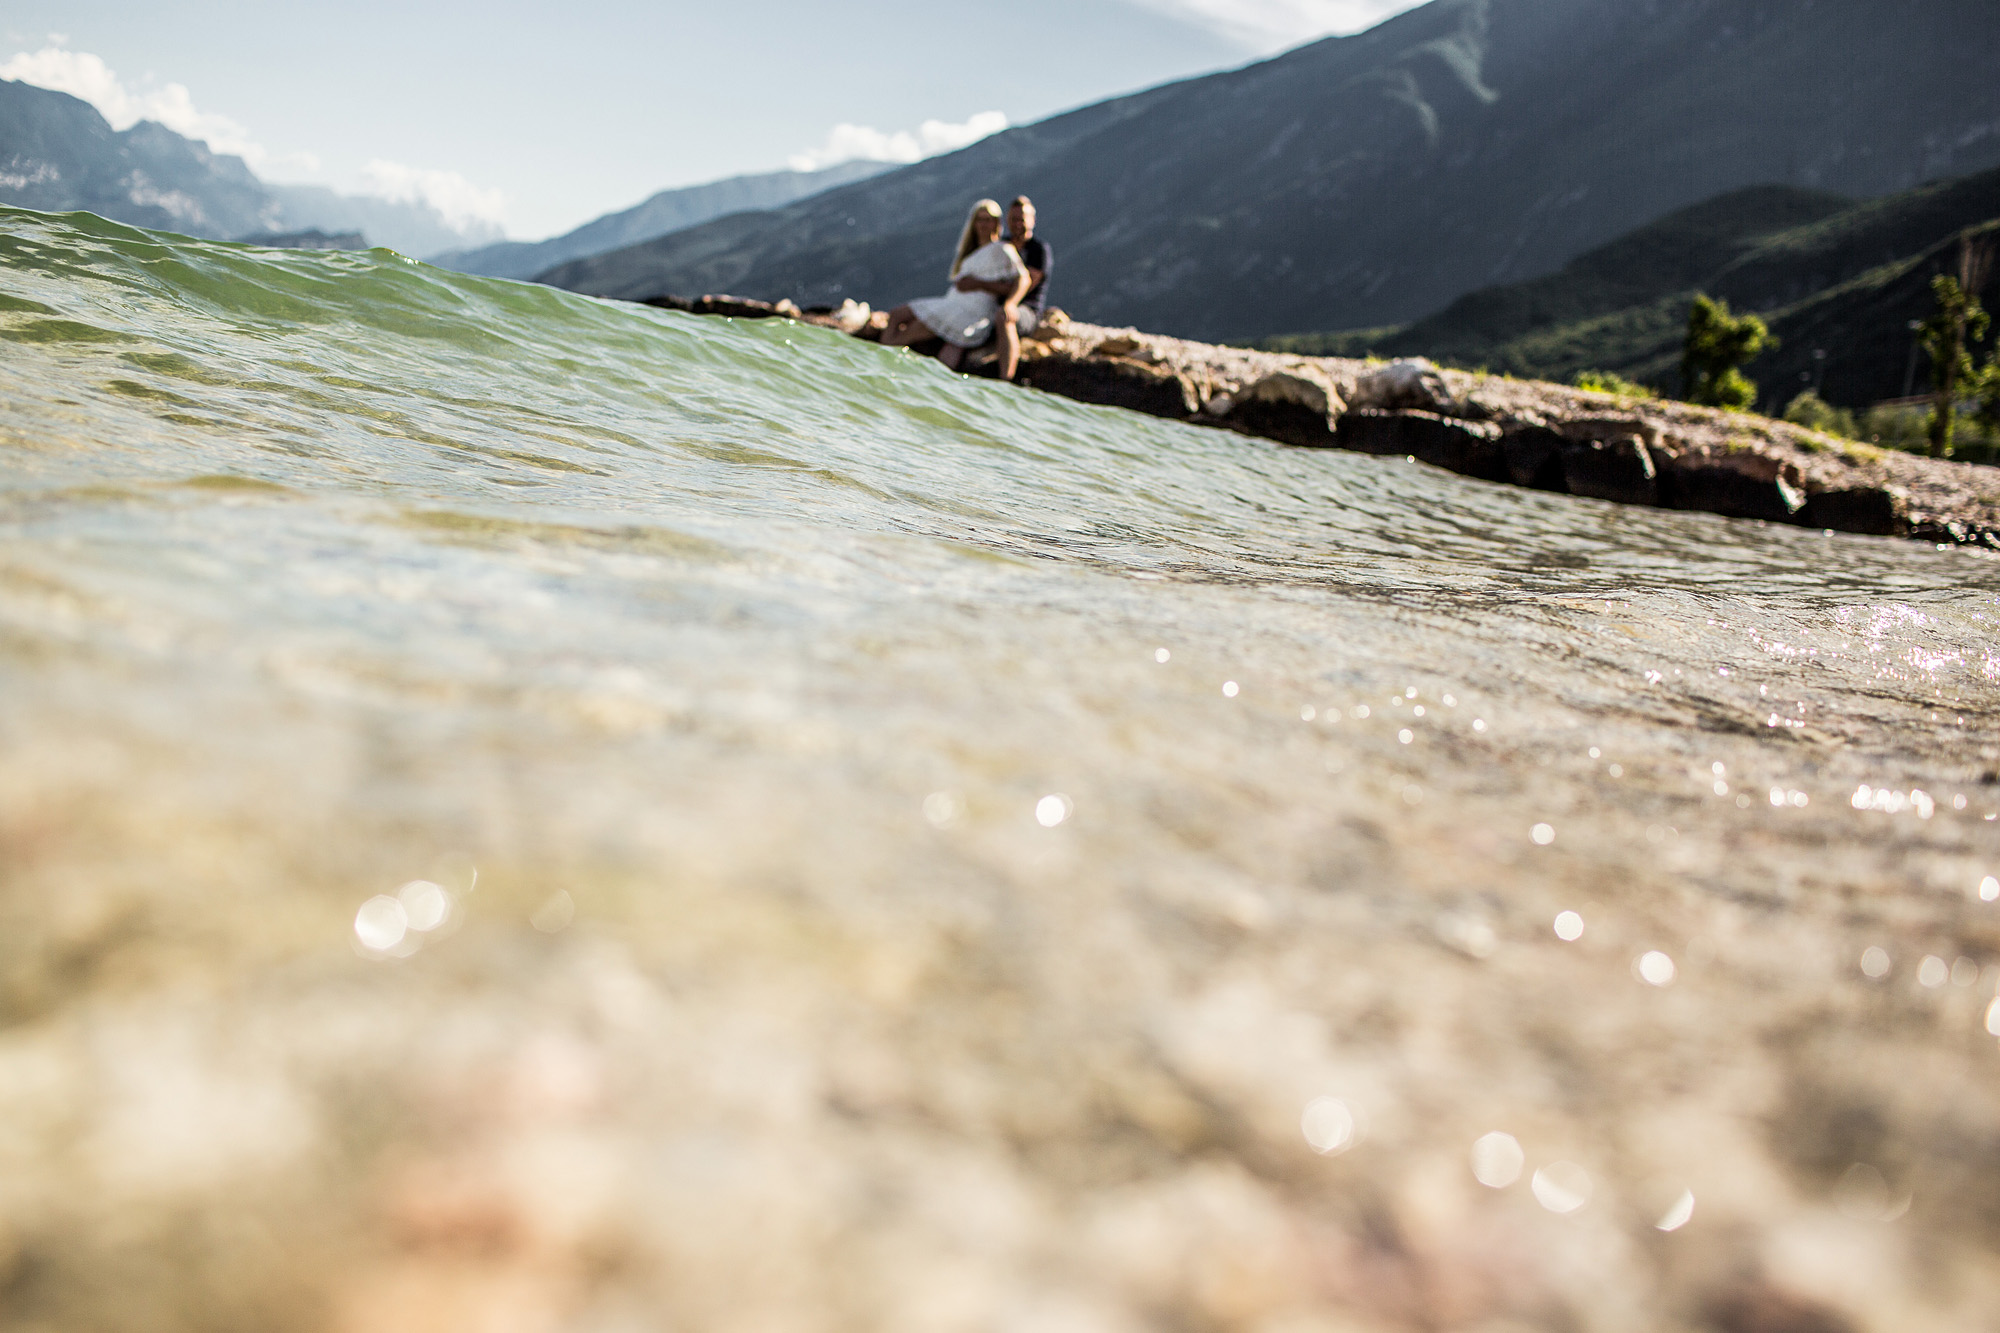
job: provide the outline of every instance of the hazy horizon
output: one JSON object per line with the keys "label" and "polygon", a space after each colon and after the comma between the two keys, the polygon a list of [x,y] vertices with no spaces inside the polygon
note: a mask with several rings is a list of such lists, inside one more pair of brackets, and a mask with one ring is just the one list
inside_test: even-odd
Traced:
{"label": "hazy horizon", "polygon": [[613,0],[552,17],[529,5],[394,7],[366,0],[352,20],[333,27],[312,11],[168,3],[138,6],[127,0],[26,0],[0,30],[0,75],[71,93],[95,105],[117,129],[147,118],[243,159],[266,181],[429,202],[458,227],[529,240],[557,234],[667,188],[786,168],[812,169],[855,158],[906,162],[1109,96],[1242,63],[1328,33],[1354,31],[1415,5],[1417,0],[1020,0],[996,28],[986,16],[889,0],[838,13],[806,0],[775,0],[748,12],[679,3],[649,7]]}

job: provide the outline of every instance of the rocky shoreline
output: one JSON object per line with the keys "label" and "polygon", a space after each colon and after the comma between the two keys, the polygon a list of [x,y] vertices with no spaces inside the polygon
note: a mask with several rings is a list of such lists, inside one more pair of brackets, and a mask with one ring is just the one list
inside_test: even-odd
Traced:
{"label": "rocky shoreline", "polygon": [[[2000,469],[1922,457],[1857,443],[1761,416],[1439,368],[1423,360],[1380,362],[1269,353],[1086,324],[1055,311],[1024,345],[1018,383],[1062,396],[1303,447],[1404,456],[1483,480],[1636,505],[1697,511],[1829,530],[2000,550]],[[819,311],[724,296],[687,298],[653,297],[644,303],[704,315],[793,318],[866,338],[879,331],[865,305]]]}

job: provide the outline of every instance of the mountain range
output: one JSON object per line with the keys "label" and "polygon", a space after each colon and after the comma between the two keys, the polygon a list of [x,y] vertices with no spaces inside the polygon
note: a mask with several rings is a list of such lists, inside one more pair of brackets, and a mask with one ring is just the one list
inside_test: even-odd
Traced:
{"label": "mountain range", "polygon": [[[2000,165],[2000,29],[1992,0],[1434,0],[1359,35],[1316,42],[1266,61],[1093,104],[909,167],[853,162],[818,173],[775,172],[667,191],[552,240],[468,246],[434,209],[258,180],[245,164],[148,121],[117,132],[88,104],[64,94],[0,80],[0,201],[51,210],[85,208],[120,220],[218,238],[309,232],[355,233],[455,268],[621,297],[725,292],[822,305],[850,295],[882,306],[941,288],[943,262],[972,197],[1032,193],[1057,257],[1053,301],[1087,319],[1221,341],[1249,341],[1300,329],[1372,331],[1340,342],[1553,375],[1574,364],[1637,373],[1655,365],[1689,292],[1705,285],[1788,323],[1813,318],[1808,340],[1830,341],[1850,301],[1910,305],[1923,283],[1874,272],[1890,261],[1936,267],[1948,239],[1917,194],[1889,252],[1853,252],[1816,275],[1783,269],[1796,289],[1743,291],[1777,261],[1753,253],[1766,239],[1848,216],[1855,203]],[[1844,394],[1848,372],[1826,359],[1807,368]],[[1939,206],[1956,218],[1977,207],[1977,189]],[[1880,389],[1884,352],[1853,383]]]}
{"label": "mountain range", "polygon": [[0,80],[0,202],[47,211],[85,210],[139,226],[219,238],[280,229],[287,221],[280,206],[239,157],[216,154],[152,121],[116,132],[96,109],[78,98],[17,82]]}
{"label": "mountain range", "polygon": [[0,79],[0,202],[49,211],[84,209],[120,221],[215,239],[271,236],[320,230],[345,236],[352,233],[442,266],[490,276],[526,278],[570,259],[636,243],[731,213],[779,207],[822,190],[880,175],[895,164],[854,160],[814,172],[785,171],[757,174],[661,191],[632,208],[606,215],[560,236],[539,242],[495,241],[455,226],[425,203],[341,194],[323,186],[261,182],[240,157],[220,154],[153,121],[116,132],[94,107],[72,95]]}
{"label": "mountain range", "polygon": [[87,210],[117,221],[212,239],[323,229],[335,233],[365,231],[372,242],[420,256],[448,246],[464,246],[469,236],[425,203],[340,195],[322,187],[265,183],[237,156],[218,153],[151,120],[117,132],[93,106],[73,95],[0,79],[0,202],[45,211]]}
{"label": "mountain range", "polygon": [[1316,42],[1266,61],[1121,97],[1000,134],[958,152],[762,213],[737,214],[548,270],[539,281],[620,298],[722,291],[816,305],[855,296],[881,306],[940,290],[949,249],[972,198],[1032,194],[1057,257],[1052,300],[1086,319],[1214,340],[1409,322],[1483,286],[1531,279],[1660,216],[1730,190],[1768,183],[1865,198],[2000,164],[2000,28],[1993,0],[1434,0],[1361,34]]}
{"label": "mountain range", "polygon": [[600,217],[565,234],[539,242],[504,241],[473,249],[462,249],[431,255],[428,262],[468,273],[524,279],[571,260],[632,245],[730,214],[779,207],[827,189],[876,176],[893,168],[893,163],[855,160],[813,172],[785,171],[739,176],[706,184],[660,191],[634,207]]}

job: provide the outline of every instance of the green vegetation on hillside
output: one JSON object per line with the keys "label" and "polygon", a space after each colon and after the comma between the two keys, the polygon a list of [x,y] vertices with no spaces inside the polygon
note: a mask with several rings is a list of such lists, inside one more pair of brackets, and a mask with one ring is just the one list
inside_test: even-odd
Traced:
{"label": "green vegetation on hillside", "polygon": [[1796,396],[1787,407],[1784,414],[1784,420],[1819,432],[1853,440],[1865,439],[1854,413],[1849,409],[1833,407],[1809,389]]}
{"label": "green vegetation on hillside", "polygon": [[[1530,282],[1475,292],[1415,324],[1360,331],[1290,335],[1260,344],[1277,350],[1338,355],[1428,356],[1445,364],[1563,382],[1588,369],[1676,393],[1692,298],[1699,291],[1761,317],[1777,340],[1742,371],[1763,386],[1764,409],[1775,412],[1804,389],[1854,411],[1931,388],[1929,369],[1910,327],[1934,312],[1931,278],[1954,267],[1961,235],[2000,228],[2000,170],[1858,203],[1780,186],[1737,191],[1668,216],[1576,259],[1560,272]],[[1979,294],[1990,308],[2000,297],[1990,279]]]}
{"label": "green vegetation on hillside", "polygon": [[1987,364],[1967,387],[1967,396],[1973,406],[1972,418],[1978,427],[1996,438],[2000,438],[2000,347],[1990,355]]}
{"label": "green vegetation on hillside", "polygon": [[1928,430],[1930,453],[1935,457],[1949,456],[1963,387],[1977,387],[1981,378],[1973,360],[1972,345],[1982,339],[1991,321],[1977,294],[1983,282],[1990,255],[1985,239],[1968,235],[1960,240],[1958,276],[1939,274],[1931,283],[1937,309],[1922,325],[1918,338],[1931,360],[1935,399]]}
{"label": "green vegetation on hillside", "polygon": [[1607,393],[1628,398],[1657,398],[1657,391],[1648,386],[1636,383],[1611,372],[1592,370],[1584,370],[1572,377],[1571,383],[1576,387],[1589,391]]}
{"label": "green vegetation on hillside", "polygon": [[1391,345],[1411,326],[1407,325],[1389,325],[1375,328],[1333,332],[1280,335],[1239,345],[1294,355],[1340,357],[1357,359],[1377,355],[1377,348]]}
{"label": "green vegetation on hillside", "polygon": [[[1906,404],[1880,404],[1861,413],[1833,406],[1808,389],[1795,397],[1785,410],[1784,420],[1837,438],[1915,453],[1929,452],[1932,409]],[[2000,373],[1994,374],[1996,397],[1983,400],[1982,410],[1962,415],[1955,425],[1951,457],[1957,460],[1991,465],[2000,463]]]}

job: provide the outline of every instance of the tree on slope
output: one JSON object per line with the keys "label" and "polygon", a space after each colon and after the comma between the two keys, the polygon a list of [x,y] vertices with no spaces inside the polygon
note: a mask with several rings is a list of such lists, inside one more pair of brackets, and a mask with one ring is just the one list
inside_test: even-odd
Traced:
{"label": "tree on slope", "polygon": [[1951,451],[1957,408],[1966,390],[1982,391],[1985,376],[1976,370],[1970,346],[1984,337],[1990,321],[1978,297],[1991,259],[1990,240],[1977,242],[1969,235],[1961,239],[1957,277],[1940,274],[1931,281],[1937,310],[1923,325],[1918,339],[1932,361],[1934,396],[1928,431],[1932,457],[1947,457]]}
{"label": "tree on slope", "polygon": [[1755,313],[1732,317],[1727,304],[1697,293],[1690,313],[1682,364],[1683,398],[1693,403],[1741,410],[1751,407],[1756,399],[1756,385],[1742,375],[1740,367],[1777,345],[1764,322]]}
{"label": "tree on slope", "polygon": [[1967,381],[1963,395],[1973,404],[1974,418],[1989,434],[2000,436],[2000,347],[1989,355],[1987,365]]}

